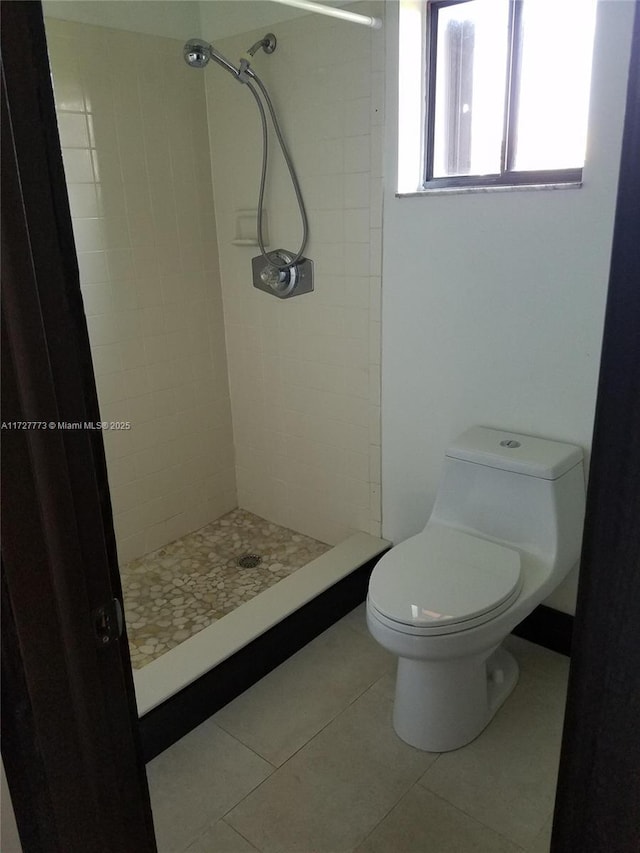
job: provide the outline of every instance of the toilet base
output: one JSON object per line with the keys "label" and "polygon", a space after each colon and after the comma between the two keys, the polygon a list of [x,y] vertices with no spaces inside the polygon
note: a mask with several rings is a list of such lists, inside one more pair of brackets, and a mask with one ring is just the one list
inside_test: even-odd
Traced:
{"label": "toilet base", "polygon": [[510,653],[500,646],[492,651],[467,658],[443,661],[426,661],[399,657],[398,663],[393,722],[395,730],[401,739],[419,749],[432,752],[451,751],[466,745],[480,734],[516,685],[518,678],[518,665]]}

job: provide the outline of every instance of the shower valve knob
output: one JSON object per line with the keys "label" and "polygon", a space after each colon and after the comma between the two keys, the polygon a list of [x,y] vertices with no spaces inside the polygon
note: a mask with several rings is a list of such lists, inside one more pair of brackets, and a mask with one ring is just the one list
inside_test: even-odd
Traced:
{"label": "shower valve knob", "polygon": [[273,266],[267,264],[259,275],[264,284],[273,289],[284,284],[288,284],[290,279],[289,270],[284,271],[280,270]]}
{"label": "shower valve knob", "polygon": [[267,254],[266,259],[261,255],[252,259],[253,282],[254,287],[282,299],[313,291],[313,262],[306,258],[301,258],[294,264],[287,266],[293,259],[295,255],[285,250],[277,250]]}

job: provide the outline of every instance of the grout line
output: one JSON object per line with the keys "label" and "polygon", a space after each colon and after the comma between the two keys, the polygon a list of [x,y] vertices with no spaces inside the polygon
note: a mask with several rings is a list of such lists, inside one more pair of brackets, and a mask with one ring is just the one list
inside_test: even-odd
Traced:
{"label": "grout line", "polygon": [[220,819],[226,825],[243,838],[251,847],[257,851],[257,853],[261,853],[260,848],[256,847],[256,845],[252,842],[239,830],[229,822],[227,822],[224,817]]}
{"label": "grout line", "polygon": [[[521,844],[501,831],[492,826],[490,826],[467,812],[459,806],[449,800],[445,797],[428,788],[421,786],[421,788],[453,808],[459,813],[465,817],[471,820],[476,824],[495,833],[497,835],[516,847],[520,850],[527,850]],[[545,815],[545,821],[540,829],[544,828],[547,818]]]}
{"label": "grout line", "polygon": [[322,733],[354,704],[368,692],[377,681],[379,679],[376,679],[367,686],[359,693],[348,702],[349,703],[339,711],[329,720],[313,735],[290,756],[280,767],[283,767],[296,755],[305,748]]}
{"label": "grout line", "polygon": [[[365,843],[382,823],[386,820],[395,809],[399,806],[401,802],[418,783],[417,781],[410,784],[399,797],[390,807],[365,837],[359,842],[358,847]],[[359,848],[355,847],[354,853]]]}
{"label": "grout line", "polygon": [[189,842],[187,846],[180,851],[180,853],[188,853],[204,836],[207,832],[215,827],[219,823],[224,823],[234,832],[241,836],[250,846],[257,853],[261,853],[261,851],[238,830],[222,817],[219,817],[208,823],[196,837]]}
{"label": "grout line", "polygon": [[[249,790],[232,806],[225,812],[218,817],[216,821],[225,819],[234,810],[266,782],[275,774],[271,773],[264,779],[255,785]],[[238,831],[233,825],[229,823],[235,831]]]}
{"label": "grout line", "polygon": [[[377,677],[360,691],[358,694],[348,701],[346,705],[327,721],[313,734],[279,765],[274,764],[271,760],[264,756],[255,749],[247,744],[237,736],[228,731],[221,723],[214,721],[216,725],[244,746],[248,748],[261,758],[269,763],[277,770],[282,768],[296,755],[307,746],[330,725],[334,722],[349,708],[385,676],[385,675]],[[263,782],[267,782],[266,778]]]}
{"label": "grout line", "polygon": [[209,823],[198,833],[196,837],[191,840],[188,844],[180,853],[188,853],[195,844],[198,843],[208,829],[212,827],[217,821],[212,822],[214,823]]}
{"label": "grout line", "polygon": [[[279,769],[280,765],[275,764],[268,758],[260,753],[257,749],[246,743],[242,739],[225,728],[222,724],[215,720],[214,719],[214,724],[228,735],[238,742],[242,746],[254,753],[258,757],[269,764],[273,768],[273,772]],[[272,774],[271,772],[268,777],[263,782],[268,780]]]}
{"label": "grout line", "polygon": [[[254,748],[246,743],[223,727],[218,721],[214,719],[215,714],[203,722],[211,721],[213,725],[214,725],[238,743],[238,744],[247,749],[257,757],[269,764],[273,769],[274,773],[278,768],[278,765],[273,764],[269,759],[262,755]],[[273,773],[270,773],[260,784],[261,784],[269,779]]]}
{"label": "grout line", "polygon": [[[240,800],[223,814],[223,819],[227,817],[230,813],[254,792],[273,777],[277,771],[281,770],[301,751],[306,747],[322,732],[332,723],[363,694],[359,694],[358,696],[326,723],[322,727],[294,752],[279,766],[274,765],[254,750],[255,754],[275,767],[275,771],[251,790]],[[244,742],[224,730],[228,734],[244,746],[248,746]],[[364,692],[369,689],[367,687]]]}
{"label": "grout line", "polygon": [[[354,698],[340,711],[332,718],[328,721],[313,735],[293,753],[280,765],[276,767],[274,774],[271,774],[251,790],[226,812],[221,817],[225,818],[238,806],[253,793],[259,789],[264,784],[270,780],[276,773],[281,770],[300,752],[309,745],[329,726],[334,722],[359,699],[373,687],[380,678],[373,681]],[[244,742],[234,738],[240,743],[245,746]],[[264,758],[264,757],[255,752],[259,757]],[[236,737],[232,735],[230,737]],[[272,762],[267,762],[271,764]]]}

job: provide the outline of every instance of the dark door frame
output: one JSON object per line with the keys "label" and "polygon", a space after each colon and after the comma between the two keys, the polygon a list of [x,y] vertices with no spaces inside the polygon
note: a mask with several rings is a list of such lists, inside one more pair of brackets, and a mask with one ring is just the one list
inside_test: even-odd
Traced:
{"label": "dark door frame", "polygon": [[[63,853],[151,853],[155,849],[144,769],[138,743],[136,710],[126,638],[96,647],[94,609],[121,595],[101,435],[90,431],[3,430],[2,579],[3,756],[24,850]],[[640,713],[639,657],[640,555],[640,210],[640,18],[636,21],[584,542],[584,550],[552,845],[554,853],[629,853],[640,850],[640,744],[636,728]],[[40,4],[29,0],[2,2],[3,236],[2,350],[4,420],[99,421],[99,416],[58,139]]]}
{"label": "dark door frame", "polygon": [[638,853],[640,849],[640,612],[640,7],[636,2],[636,10],[603,343],[574,635],[551,850],[555,853]]}
{"label": "dark door frame", "polygon": [[119,639],[114,602],[121,594],[102,437],[98,430],[58,428],[59,423],[82,424],[100,420],[58,136],[41,4],[22,0],[2,3],[2,424],[2,487],[2,755],[23,849],[64,853],[150,853],[156,850],[145,771],[139,743],[137,713],[126,632]]}

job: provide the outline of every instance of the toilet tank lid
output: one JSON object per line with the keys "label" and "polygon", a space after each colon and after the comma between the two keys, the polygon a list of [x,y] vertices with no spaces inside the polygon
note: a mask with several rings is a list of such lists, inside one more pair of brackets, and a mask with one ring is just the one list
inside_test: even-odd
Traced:
{"label": "toilet tank lid", "polygon": [[474,426],[456,439],[446,452],[447,457],[458,459],[543,479],[555,480],[579,463],[583,457],[582,449],[574,445],[478,426]]}

